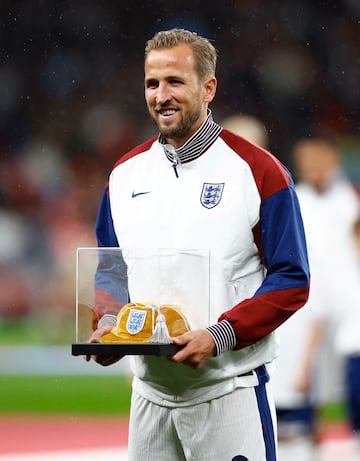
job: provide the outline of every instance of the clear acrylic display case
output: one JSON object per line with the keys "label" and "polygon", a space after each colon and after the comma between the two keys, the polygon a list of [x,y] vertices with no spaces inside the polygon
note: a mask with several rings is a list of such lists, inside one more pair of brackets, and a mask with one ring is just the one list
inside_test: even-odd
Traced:
{"label": "clear acrylic display case", "polygon": [[191,329],[206,328],[210,321],[210,251],[201,249],[137,249],[95,248],[78,248],[76,259],[76,341],[72,346],[72,355],[130,355],[134,354],[171,355],[178,349],[175,345],[164,343],[134,342],[129,334],[129,341],[93,343],[88,342],[99,317],[104,314],[117,314],[123,305],[130,303],[147,303],[158,306],[173,305],[177,307],[187,320]]}

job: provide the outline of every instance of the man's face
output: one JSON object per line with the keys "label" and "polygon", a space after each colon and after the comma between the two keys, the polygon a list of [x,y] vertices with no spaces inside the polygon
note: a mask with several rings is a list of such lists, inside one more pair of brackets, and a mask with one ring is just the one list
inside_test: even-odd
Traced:
{"label": "man's face", "polygon": [[339,166],[339,162],[337,157],[332,150],[320,143],[309,141],[300,148],[296,149],[294,158],[296,165],[296,169],[300,180],[310,183],[314,188],[320,192],[326,188],[331,180],[338,170]]}
{"label": "man's face", "polygon": [[216,86],[215,76],[201,83],[195,69],[195,63],[191,48],[186,43],[170,49],[152,50],[148,55],[145,62],[145,97],[149,112],[165,139],[176,147],[182,146],[201,125],[205,119],[208,104],[214,97]]}

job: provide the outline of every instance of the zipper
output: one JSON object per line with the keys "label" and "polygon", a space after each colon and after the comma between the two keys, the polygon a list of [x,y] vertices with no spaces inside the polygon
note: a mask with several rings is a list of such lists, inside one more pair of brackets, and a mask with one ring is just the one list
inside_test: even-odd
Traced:
{"label": "zipper", "polygon": [[181,168],[181,162],[180,158],[177,153],[175,147],[170,144],[165,144],[164,147],[169,154],[170,152],[172,159],[172,163],[171,165],[174,171],[176,177],[179,178],[178,167],[180,166]]}
{"label": "zipper", "polygon": [[177,169],[178,163],[178,159],[174,159],[172,165],[173,168],[176,176],[177,178],[179,177]]}

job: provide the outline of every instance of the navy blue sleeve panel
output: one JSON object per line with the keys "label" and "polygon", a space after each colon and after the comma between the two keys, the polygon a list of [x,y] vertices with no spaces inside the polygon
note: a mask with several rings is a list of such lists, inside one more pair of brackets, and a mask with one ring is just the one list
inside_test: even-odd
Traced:
{"label": "navy blue sleeve panel", "polygon": [[109,193],[109,188],[107,184],[103,193],[98,212],[96,223],[96,235],[99,247],[115,247],[119,246],[117,238],[114,229],[110,206]]}
{"label": "navy blue sleeve panel", "polygon": [[263,284],[259,289],[256,294],[261,294],[280,289],[293,288],[299,288],[308,285],[309,281],[309,268],[305,234],[298,199],[295,190],[291,184],[288,188],[281,190],[264,201],[261,206],[259,227],[261,252],[263,256],[267,274]]}
{"label": "navy blue sleeve panel", "polygon": [[234,329],[237,339],[236,350],[253,344],[273,331],[306,303],[308,297],[310,276],[304,229],[298,200],[291,180],[289,186],[266,198],[261,204],[260,221],[254,231],[255,238],[266,269],[266,276],[263,282],[252,298],[244,300],[222,315],[219,319],[228,321]]}
{"label": "navy blue sleeve panel", "polygon": [[[127,275],[127,267],[120,251],[103,250],[99,252],[99,256],[97,270],[95,276],[95,304],[93,310],[92,323],[93,329],[96,329],[99,320],[103,315],[108,314],[116,315],[124,304],[129,302]],[[96,234],[98,242],[98,247],[119,247],[113,224],[110,207],[108,188],[107,186],[102,197],[98,213],[96,225]]]}

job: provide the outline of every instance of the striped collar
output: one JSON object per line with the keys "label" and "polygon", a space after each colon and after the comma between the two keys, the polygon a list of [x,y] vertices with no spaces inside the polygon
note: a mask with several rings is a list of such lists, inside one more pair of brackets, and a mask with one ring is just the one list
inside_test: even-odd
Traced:
{"label": "striped collar", "polygon": [[202,155],[216,139],[222,130],[220,126],[214,122],[211,111],[208,108],[208,114],[206,119],[201,126],[189,139],[184,145],[177,149],[167,143],[164,137],[160,134],[158,139],[159,143],[163,145],[165,154],[169,161],[179,163],[186,163],[196,159]]}

